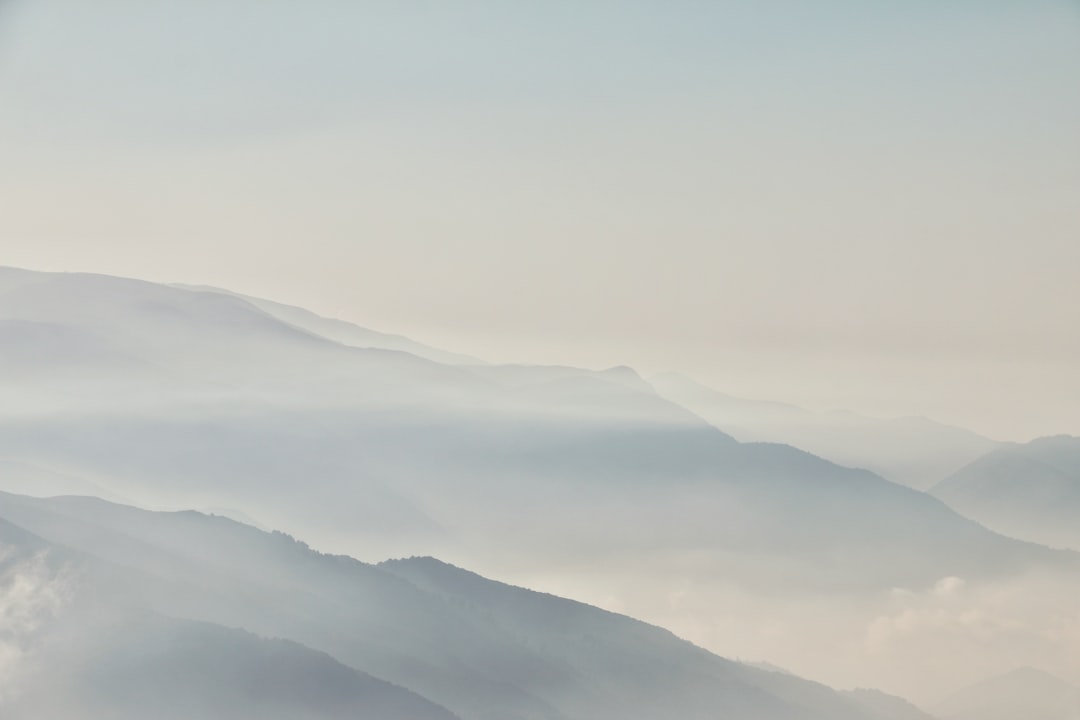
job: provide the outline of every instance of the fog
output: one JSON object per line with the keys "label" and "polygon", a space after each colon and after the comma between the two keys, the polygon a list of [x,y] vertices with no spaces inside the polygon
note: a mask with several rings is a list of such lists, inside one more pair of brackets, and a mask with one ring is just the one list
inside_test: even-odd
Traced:
{"label": "fog", "polygon": [[38,632],[51,620],[64,603],[68,582],[66,578],[50,573],[42,555],[24,556],[14,546],[1,545],[0,550],[0,706],[9,703],[23,692],[23,683],[38,673],[43,672],[32,652]]}
{"label": "fog", "polygon": [[[684,407],[670,388],[622,366],[599,372],[563,366],[491,365],[415,345],[412,350],[450,363],[376,345],[412,342],[321,322],[291,309],[210,289],[165,286],[108,277],[7,270],[1,274],[0,315],[6,346],[0,438],[4,484],[0,516],[59,559],[87,572],[94,601],[74,602],[82,619],[93,606],[91,629],[125,627],[152,612],[147,638],[199,638],[196,647],[230,646],[240,659],[278,649],[282,662],[308,667],[314,656],[183,623],[206,622],[297,642],[360,672],[401,686],[466,719],[501,710],[525,717],[627,717],[635,674],[612,660],[561,644],[594,633],[592,614],[573,625],[537,626],[524,646],[485,626],[485,615],[453,620],[445,607],[365,603],[386,578],[369,570],[347,582],[358,597],[346,601],[324,559],[281,535],[266,536],[248,525],[290,533],[317,548],[374,563],[391,557],[433,556],[494,578],[585,602],[659,625],[720,656],[703,662],[730,682],[748,666],[720,663],[719,657],[766,663],[837,689],[878,688],[931,710],[958,690],[1029,664],[1068,683],[1080,676],[1077,597],[1080,557],[1010,528],[979,525],[932,495],[782,443],[741,442],[725,432],[726,417],[793,443],[801,437],[899,468],[934,470],[964,477],[968,495],[995,494],[999,453],[1020,450],[929,422],[822,422],[806,411],[740,400],[714,416],[717,394],[699,386]],[[786,709],[736,693],[692,688],[677,674],[656,689],[655,701],[684,703],[689,717],[719,703],[750,703],[763,718],[784,718]],[[473,648],[469,680],[406,668],[435,661],[429,652],[446,645]],[[86,630],[81,619],[71,621],[89,652],[138,658],[146,647],[112,645],[116,630]],[[407,580],[431,591],[429,571],[467,592],[465,602],[488,608],[489,592],[426,564]],[[1075,440],[1059,438],[1020,448],[1067,474]],[[32,591],[36,562],[6,574],[11,620],[32,617],[13,600]],[[854,715],[881,713],[878,694],[835,695],[813,688]],[[233,688],[227,697],[207,688],[208,706],[258,714],[260,703]],[[23,654],[29,630],[11,631],[4,645],[8,666],[33,667]],[[477,689],[492,680],[494,655],[514,673],[510,696]],[[86,679],[75,668],[67,696],[76,697],[113,681]],[[666,651],[648,644],[625,651],[642,662],[668,662]],[[527,627],[532,599],[498,605]],[[772,688],[766,692],[804,709],[816,702]],[[363,341],[359,348],[318,333],[321,326]],[[140,513],[124,505],[157,510],[200,510],[218,515]],[[126,713],[146,712],[143,701],[120,693]],[[472,639],[444,637],[445,625],[459,622]],[[322,568],[290,577],[300,556]],[[539,661],[535,643],[560,654]],[[87,495],[36,502],[24,496]],[[195,661],[183,654],[162,668]],[[334,637],[346,625],[360,634]]]}
{"label": "fog", "polygon": [[882,416],[927,415],[996,439],[1021,441],[1062,432],[1078,434],[1076,242],[1078,14],[1069,0],[927,3],[774,2],[766,7],[735,2],[523,3],[502,9],[480,0],[409,7],[383,2],[143,2],[136,13],[122,0],[8,0],[0,20],[0,246],[5,264],[215,285],[289,303],[497,362],[635,367],[647,375],[676,369],[737,396],[793,402],[814,410],[845,408]]}
{"label": "fog", "polygon": [[492,2],[61,0],[0,0],[0,717],[20,720],[160,718],[458,720],[1073,720],[1080,715],[1080,335],[1078,172],[1080,13],[1066,0],[918,2]]}
{"label": "fog", "polygon": [[[346,717],[350,709],[390,717],[445,717],[400,688],[409,687],[469,718],[646,718],[673,711],[690,718],[714,717],[717,713],[764,719],[815,716],[859,719],[875,715],[823,686],[720,659],[654,627],[572,602],[495,583],[427,557],[369,566],[343,557],[321,556],[284,535],[263,533],[232,522],[193,513],[152,514],[84,498],[38,500],[5,495],[3,512],[38,533],[81,548],[68,559],[80,565],[80,582],[70,608],[34,651],[52,660],[14,703],[17,717],[61,717],[65,708],[77,707],[115,717],[195,711],[213,717],[289,716],[291,710],[315,717]],[[398,684],[395,689],[294,643],[271,642],[217,625],[241,624],[268,636],[288,636]],[[158,613],[191,618],[202,622],[167,620]]]}
{"label": "fog", "polygon": [[[731,581],[657,573],[664,579],[662,592],[642,593],[640,582],[630,575],[587,593],[583,598],[655,622],[718,652],[746,660],[764,659],[789,671],[837,687],[877,687],[909,699],[930,710],[957,690],[1025,665],[1076,681],[1079,619],[1074,599],[1079,586],[1075,578],[1036,573],[1006,581],[973,582],[947,576],[927,587],[897,588],[859,595],[813,592],[753,592]],[[545,585],[555,592],[569,592],[590,582],[570,580],[565,573],[552,572]]]}

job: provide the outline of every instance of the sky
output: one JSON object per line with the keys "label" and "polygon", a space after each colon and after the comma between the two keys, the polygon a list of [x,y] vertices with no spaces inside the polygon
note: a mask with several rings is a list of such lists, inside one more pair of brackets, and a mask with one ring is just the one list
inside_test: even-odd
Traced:
{"label": "sky", "polygon": [[853,0],[506,2],[307,0],[0,0],[0,264],[44,270],[85,271],[229,287],[499,362],[561,363],[600,368],[627,363],[647,374],[676,369],[733,394],[884,415],[926,415],[1008,440],[1080,431],[1080,45],[1080,4],[1072,0]]}

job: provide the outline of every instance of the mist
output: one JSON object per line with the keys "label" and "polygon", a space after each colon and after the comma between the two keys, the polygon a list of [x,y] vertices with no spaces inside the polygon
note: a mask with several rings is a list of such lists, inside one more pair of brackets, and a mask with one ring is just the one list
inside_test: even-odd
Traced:
{"label": "mist", "polygon": [[20,719],[381,717],[385,720],[706,720],[1072,720],[1080,714],[1080,343],[1078,167],[1080,16],[1069,2],[839,3],[548,3],[224,2],[0,1],[0,716]]}
{"label": "mist", "polygon": [[16,2],[2,17],[0,184],[4,201],[0,243],[6,264],[45,270],[79,271],[226,287],[502,363],[566,364],[597,369],[628,363],[646,375],[677,370],[734,395],[889,417],[922,414],[1002,441],[1078,432],[1076,316],[1076,125],[1080,123],[1076,7],[1060,0],[993,5],[967,0],[942,6],[787,2],[756,10],[736,3],[634,2],[615,9],[552,2],[501,9],[470,0],[452,10],[424,2],[415,11],[378,2],[255,5],[239,0],[204,6],[155,1],[134,12],[124,2]]}
{"label": "mist", "polygon": [[[244,583],[267,584],[293,562],[292,537],[262,533],[281,530],[322,550],[374,563],[393,557],[433,557],[501,580],[575,599],[667,628],[721,658],[762,663],[840,690],[872,687],[931,709],[960,689],[1028,664],[1065,681],[1080,675],[1075,598],[1080,557],[1007,527],[996,533],[919,489],[960,475],[970,495],[990,491],[981,478],[1010,446],[930,421],[880,421],[853,415],[823,416],[791,406],[740,400],[678,378],[647,379],[626,366],[597,372],[565,366],[497,365],[318,318],[293,308],[209,288],[169,286],[93,275],[39,273],[5,270],[2,321],[16,351],[5,355],[5,390],[13,400],[0,414],[0,450],[6,482],[1,517],[42,542],[87,555],[74,562],[95,578],[75,617],[49,646],[117,654],[119,666],[146,651],[140,634],[174,645],[195,632],[200,649],[222,642],[244,659],[266,638],[286,638],[367,675],[402,686],[454,714],[482,717],[494,697],[483,693],[471,704],[436,675],[404,674],[395,645],[413,634],[415,618],[361,605],[343,617],[334,593],[310,606],[340,581],[316,576],[271,592],[283,596],[253,612]],[[569,690],[570,676],[543,696],[596,717],[626,711]],[[863,457],[898,481],[775,442],[739,442],[727,429],[810,445],[840,461]],[[251,697],[208,690],[206,712],[257,713],[263,707]],[[1061,437],[1028,450],[1069,472],[1073,445]],[[673,680],[657,697],[703,710],[713,702]],[[84,678],[74,666],[68,695],[96,694],[115,680]],[[116,712],[146,712],[145,700],[114,690],[91,702],[119,701]],[[361,621],[373,636],[341,644],[328,628]],[[187,621],[242,628],[255,636],[223,636]],[[146,622],[127,645],[112,645],[121,627]],[[6,655],[23,665],[25,638],[5,644]],[[376,638],[385,655],[356,654],[358,645]],[[540,681],[523,657],[519,684]],[[491,639],[484,653],[518,653]],[[401,634],[378,630],[393,616]],[[762,717],[783,717],[765,703]],[[500,707],[519,713],[521,700]]]}

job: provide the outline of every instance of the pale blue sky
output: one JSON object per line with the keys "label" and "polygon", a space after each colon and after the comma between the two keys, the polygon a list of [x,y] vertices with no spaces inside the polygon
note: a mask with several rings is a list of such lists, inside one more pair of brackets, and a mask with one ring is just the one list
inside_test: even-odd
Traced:
{"label": "pale blue sky", "polygon": [[493,359],[685,370],[728,391],[887,414],[929,414],[1007,438],[1080,429],[1080,31],[1077,2],[958,0],[775,2],[359,2],[355,0],[0,0],[0,263],[216,284],[271,297]]}

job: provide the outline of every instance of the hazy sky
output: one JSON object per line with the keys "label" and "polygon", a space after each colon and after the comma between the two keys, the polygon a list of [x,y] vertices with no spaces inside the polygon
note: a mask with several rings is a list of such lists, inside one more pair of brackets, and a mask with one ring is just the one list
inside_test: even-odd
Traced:
{"label": "hazy sky", "polygon": [[0,264],[214,284],[289,302],[489,359],[682,370],[729,392],[881,414],[926,414],[1005,438],[1080,430],[1080,4],[1066,0],[573,1],[501,2],[304,0],[0,0]]}

